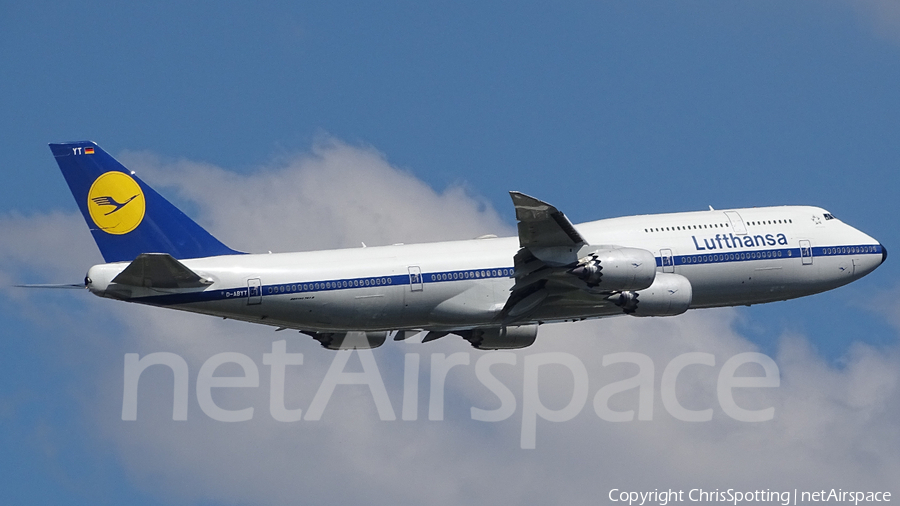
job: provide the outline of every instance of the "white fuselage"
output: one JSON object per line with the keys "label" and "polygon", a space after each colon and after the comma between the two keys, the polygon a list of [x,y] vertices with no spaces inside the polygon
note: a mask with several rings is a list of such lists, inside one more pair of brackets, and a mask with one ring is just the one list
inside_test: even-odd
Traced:
{"label": "white fuselage", "polygon": [[[514,286],[513,259],[519,248],[519,238],[513,237],[293,253],[233,255],[183,260],[184,265],[213,283],[201,289],[131,288],[126,295],[109,289],[113,279],[129,262],[97,265],[89,270],[89,290],[98,295],[289,328],[318,331],[421,329],[438,330],[468,329],[494,325]],[[880,265],[886,252],[878,241],[815,207],[788,206],[635,216],[601,220],[574,226],[589,244],[626,246],[653,252],[659,272],[671,272],[687,277],[693,290],[692,308],[746,305],[800,297],[832,289],[862,277]],[[586,293],[574,299],[544,304],[519,324],[601,317],[622,314],[622,309],[600,297]]]}

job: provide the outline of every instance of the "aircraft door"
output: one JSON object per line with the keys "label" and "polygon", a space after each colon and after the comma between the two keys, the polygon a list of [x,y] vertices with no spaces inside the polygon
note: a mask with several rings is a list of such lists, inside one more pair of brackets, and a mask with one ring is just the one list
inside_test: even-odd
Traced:
{"label": "aircraft door", "polygon": [[811,244],[809,240],[799,240],[800,248],[800,252],[802,261],[802,265],[812,265],[813,261],[812,249]]}
{"label": "aircraft door", "polygon": [[[419,266],[408,266],[409,284],[409,289],[403,290],[403,317],[406,322],[413,321],[417,324],[421,324],[428,320],[428,315],[433,308],[424,292],[424,279]],[[429,292],[432,297],[436,295],[433,290]]]}
{"label": "aircraft door", "polygon": [[740,235],[746,235],[747,231],[746,227],[741,217],[738,212],[734,211],[725,211],[724,213],[729,220],[732,228],[735,234]]}
{"label": "aircraft door", "polygon": [[261,304],[261,297],[262,293],[261,286],[261,282],[259,278],[250,278],[247,280],[248,290],[248,296],[247,305],[256,305]]}
{"label": "aircraft door", "polygon": [[662,267],[664,272],[669,273],[674,273],[674,263],[673,254],[671,249],[661,249],[660,251]]}
{"label": "aircraft door", "polygon": [[420,266],[409,266],[408,268],[410,284],[410,291],[414,292],[419,291],[423,291],[424,286]]}

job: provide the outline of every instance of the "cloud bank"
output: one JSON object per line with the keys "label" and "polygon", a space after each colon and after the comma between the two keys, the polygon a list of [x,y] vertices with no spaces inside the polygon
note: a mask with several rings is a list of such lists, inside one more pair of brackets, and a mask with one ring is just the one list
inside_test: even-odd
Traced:
{"label": "cloud bank", "polygon": [[[99,453],[112,452],[135,485],[162,499],[193,503],[252,504],[395,504],[604,503],[610,490],[718,489],[759,490],[825,489],[892,490],[900,470],[900,349],[853,344],[840,367],[823,360],[805,336],[785,334],[774,358],[781,372],[780,387],[736,392],[735,401],[749,409],[776,408],[773,421],[743,424],[727,416],[716,401],[716,378],[726,359],[759,348],[735,330],[737,322],[754,314],[734,309],[704,310],[666,319],[621,318],[542,327],[535,347],[514,352],[515,364],[497,364],[490,370],[516,396],[516,412],[501,422],[472,421],[470,408],[496,409],[501,401],[476,377],[476,362],[487,354],[452,336],[427,344],[391,342],[372,352],[397,420],[381,422],[372,394],[365,385],[338,385],[319,421],[276,422],[269,412],[269,368],[262,361],[274,341],[285,340],[288,353],[303,353],[303,364],[286,368],[285,407],[307,411],[335,356],[304,335],[241,323],[96,299],[46,307],[40,295],[3,292],[7,301],[34,314],[34,333],[64,335],[70,344],[57,351],[79,365],[73,372],[82,437],[94,440]],[[230,246],[249,251],[284,251],[475,237],[487,233],[515,233],[493,208],[457,187],[439,193],[372,150],[325,138],[307,154],[283,158],[246,176],[201,163],[163,160],[148,153],[128,153],[120,158],[152,185],[193,205],[196,219]],[[21,237],[0,247],[1,279],[21,281],[22,272],[44,272],[58,277],[81,271],[99,258],[79,215],[55,214],[46,216],[0,218],[0,231]],[[537,421],[535,450],[520,449],[525,361],[540,354],[561,352],[579,360],[589,374],[587,404],[568,422]],[[654,363],[653,420],[608,423],[594,412],[593,398],[603,386],[635,376],[635,367],[627,364],[603,365],[603,356],[623,352],[644,354]],[[259,369],[259,388],[215,389],[213,399],[223,409],[255,408],[251,421],[227,424],[210,419],[199,407],[195,391],[198,372],[205,361],[222,351],[248,355]],[[124,353],[174,352],[188,363],[190,383],[187,421],[172,421],[173,376],[165,367],[148,368],[141,378],[137,421],[122,421]],[[674,419],[661,401],[660,376],[672,359],[690,351],[713,354],[715,366],[689,365],[679,377],[676,393],[682,406],[695,410],[713,408],[712,421],[693,423]],[[573,395],[573,376],[562,365],[548,365],[540,370],[538,395],[549,409],[561,409]],[[470,364],[453,367],[446,376],[443,420],[428,420],[433,361],[459,353],[466,354]],[[406,355],[419,359],[417,420],[402,420]],[[609,408],[619,411],[638,410],[637,389],[610,397]],[[229,363],[216,375],[241,375],[241,368]],[[346,370],[363,371],[361,358],[353,354]],[[897,304],[884,312],[900,314]]]}
{"label": "cloud bank", "polygon": [[895,43],[900,43],[900,4],[894,0],[853,0],[848,4],[855,10],[856,10],[862,21],[870,25],[875,34],[888,41]]}
{"label": "cloud bank", "polygon": [[248,175],[239,175],[210,165],[182,160],[166,163],[152,153],[127,153],[121,157],[125,165],[150,179],[149,185],[173,188],[179,197],[196,204],[200,221],[229,245],[252,252],[302,251],[331,248],[359,247],[361,242],[372,245],[466,239],[486,234],[511,234],[515,231],[483,200],[468,194],[461,187],[451,187],[439,193],[409,173],[391,166],[382,154],[370,148],[349,146],[333,138],[324,137],[317,142],[309,153],[278,159],[270,166]]}

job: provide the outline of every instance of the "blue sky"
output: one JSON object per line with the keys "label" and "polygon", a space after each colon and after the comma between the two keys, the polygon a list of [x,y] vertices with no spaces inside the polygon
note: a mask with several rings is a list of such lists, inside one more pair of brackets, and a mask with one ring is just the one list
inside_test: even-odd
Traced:
{"label": "blue sky", "polygon": [[[882,36],[872,20],[876,13],[846,2],[799,3],[759,2],[727,6],[698,2],[662,6],[639,4],[589,3],[568,6],[463,4],[407,5],[360,4],[232,6],[197,3],[124,8],[102,4],[33,5],[4,9],[3,20],[4,67],[10,69],[1,89],[10,167],[0,175],[3,206],[21,213],[71,208],[69,192],[47,152],[46,142],[90,138],[114,153],[124,150],[152,151],[162,157],[196,159],[246,174],[277,157],[306,151],[323,134],[380,150],[392,164],[410,172],[437,189],[462,184],[513,220],[506,190],[526,191],[556,204],[576,222],[629,214],[747,206],[806,204],[822,206],[890,246],[894,164],[900,157],[897,142],[900,70],[897,39]],[[822,296],[837,304],[892,286],[889,274],[882,273],[842,293]],[[46,182],[39,190],[26,190],[31,180]],[[839,327],[845,313],[821,328]]]}
{"label": "blue sky", "polygon": [[[554,203],[576,222],[632,214],[788,204],[817,204],[897,250],[897,164],[900,156],[900,12],[889,0],[816,2],[571,2],[566,4],[457,2],[191,3],[31,2],[0,5],[0,145],[5,156],[0,176],[0,214],[4,226],[3,282],[76,282],[99,256],[84,225],[68,218],[77,210],[46,143],[91,138],[110,152],[141,164],[144,177],[198,218],[219,216],[199,194],[229,189],[199,177],[179,183],[179,174],[196,176],[202,163],[239,178],[285,175],[324,143],[337,142],[340,148],[325,151],[319,174],[336,178],[327,186],[337,200],[364,199],[373,208],[424,193],[438,207],[461,203],[485,214],[467,220],[510,230],[514,219],[507,191],[516,189]],[[5,290],[0,361],[0,497],[22,504],[64,500],[76,503],[229,503],[231,499],[177,485],[156,468],[133,463],[139,451],[94,429],[116,421],[117,391],[97,387],[105,377],[119,382],[122,353],[167,351],[166,341],[108,341],[74,329],[86,314],[103,321],[133,308],[74,292],[37,296]],[[833,292],[799,300],[731,311],[722,326],[773,357],[784,352],[784,336],[801,335],[833,374],[840,374],[860,344],[889,357],[897,349],[897,262],[890,260],[869,277]],[[341,193],[343,173],[332,163],[348,153],[384,170],[376,195]],[[331,238],[313,224],[296,245],[358,243],[352,235]],[[447,217],[422,217],[435,235],[401,224],[380,239],[408,230],[411,237],[439,237]],[[276,223],[300,219],[274,207],[269,238],[280,233]],[[210,355],[232,346],[208,338]],[[267,236],[246,232],[262,250]],[[85,374],[82,364],[114,372]],[[158,463],[178,459],[160,450]],[[171,420],[144,434],[165,432]],[[141,431],[128,427],[129,437],[142,437]],[[204,222],[221,233],[225,224]],[[897,409],[894,389],[888,409]]]}

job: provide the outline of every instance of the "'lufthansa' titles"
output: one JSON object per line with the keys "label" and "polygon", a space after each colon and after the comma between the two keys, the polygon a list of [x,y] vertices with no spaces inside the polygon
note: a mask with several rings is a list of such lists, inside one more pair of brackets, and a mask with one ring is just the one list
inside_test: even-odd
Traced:
{"label": "'lufthansa' titles", "polygon": [[788,243],[786,236],[782,233],[774,234],[735,236],[732,232],[726,235],[718,234],[713,238],[701,238],[702,246],[696,236],[692,236],[695,247],[698,251],[705,250],[747,248],[764,246],[787,245]]}

